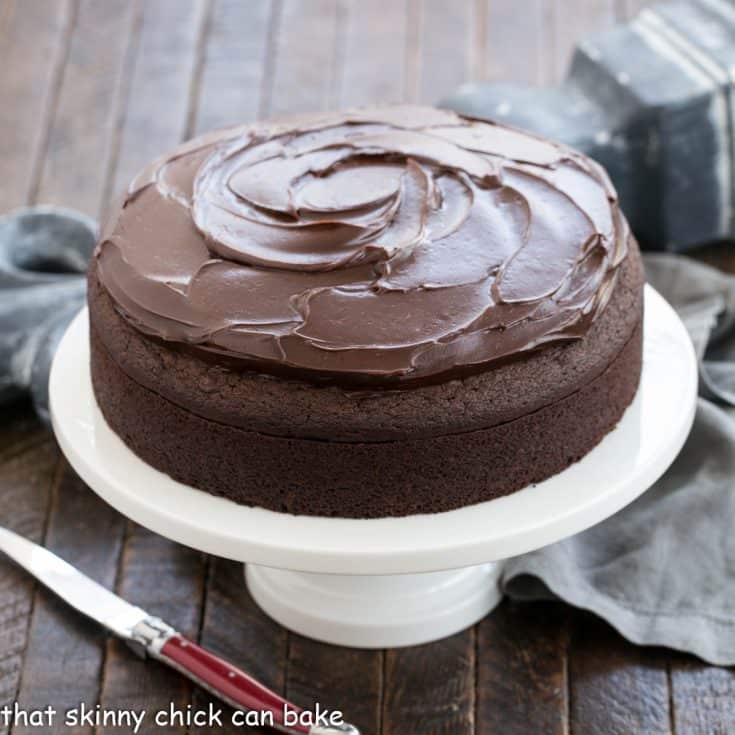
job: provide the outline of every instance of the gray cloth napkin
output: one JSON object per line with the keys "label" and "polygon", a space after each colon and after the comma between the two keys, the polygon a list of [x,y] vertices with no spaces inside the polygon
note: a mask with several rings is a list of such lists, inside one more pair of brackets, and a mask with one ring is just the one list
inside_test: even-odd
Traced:
{"label": "gray cloth napkin", "polygon": [[735,278],[679,255],[646,255],[647,279],[676,309],[688,329],[700,360],[700,395],[694,426],[682,452],[665,475],[636,501],[599,525],[561,542],[507,561],[500,582],[506,594],[517,600],[558,599],[597,614],[635,644],[665,646],[694,654],[718,666],[735,664],[735,483]]}
{"label": "gray cloth napkin", "polygon": [[16,210],[0,217],[0,406],[24,394],[29,394],[41,419],[48,423],[48,377],[53,354],[68,324],[84,303],[86,296],[86,279],[84,274],[96,240],[96,223],[81,213],[57,207],[37,206]]}

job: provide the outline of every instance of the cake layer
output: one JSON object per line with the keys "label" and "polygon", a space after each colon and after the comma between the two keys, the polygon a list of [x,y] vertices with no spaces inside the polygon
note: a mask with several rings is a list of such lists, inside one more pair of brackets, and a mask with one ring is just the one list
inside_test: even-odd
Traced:
{"label": "cake layer", "polygon": [[480,429],[511,420],[563,398],[601,374],[626,343],[642,317],[643,271],[637,247],[631,240],[629,256],[621,268],[615,289],[606,309],[584,339],[546,347],[482,373],[459,379],[402,390],[345,390],[338,386],[324,386],[226,367],[140,334],[121,318],[91,269],[89,286],[90,320],[118,366],[132,379],[184,409],[205,418],[271,435],[362,442],[431,436]]}
{"label": "cake layer", "polygon": [[177,480],[240,503],[298,514],[364,518],[445,511],[503,496],[555,474],[586,454],[614,427],[635,395],[640,375],[642,347],[641,323],[601,375],[566,397],[516,419],[486,429],[436,436],[372,443],[330,441],[272,436],[202,418],[132,380],[113,360],[95,328],[91,330],[92,379],[97,400],[109,425],[141,459]]}
{"label": "cake layer", "polygon": [[607,176],[597,163],[578,152],[527,132],[433,108],[391,106],[310,115],[216,132],[183,144],[151,164],[135,178],[122,200],[111,208],[95,253],[97,276],[121,313],[139,332],[183,347],[205,359],[232,363],[261,373],[353,387],[391,387],[410,382],[439,381],[489,369],[493,363],[551,343],[580,339],[606,308],[629,243],[629,230]]}

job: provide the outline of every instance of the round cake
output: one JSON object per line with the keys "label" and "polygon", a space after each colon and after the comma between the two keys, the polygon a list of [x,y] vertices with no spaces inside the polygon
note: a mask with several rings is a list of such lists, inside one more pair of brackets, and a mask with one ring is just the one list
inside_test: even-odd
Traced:
{"label": "round cake", "polygon": [[639,253],[604,170],[579,152],[512,128],[432,108],[397,106],[313,115],[219,131],[188,142],[143,169],[107,216],[89,271],[91,370],[96,400],[109,425],[140,458],[179,481],[236,502],[288,513],[361,518],[440,512],[504,496],[561,471],[588,453],[617,423],[637,390],[641,367],[644,276]]}

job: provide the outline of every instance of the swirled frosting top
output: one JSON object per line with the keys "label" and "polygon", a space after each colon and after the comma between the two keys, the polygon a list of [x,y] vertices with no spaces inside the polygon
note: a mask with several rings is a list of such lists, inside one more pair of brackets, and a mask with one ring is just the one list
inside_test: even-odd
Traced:
{"label": "swirled frosting top", "polygon": [[576,151],[514,129],[432,108],[397,106],[317,115],[226,130],[192,140],[147,167],[132,183],[121,204],[109,216],[96,252],[99,278],[121,314],[140,331],[199,352],[225,355],[250,370],[346,383],[402,381],[456,375],[553,341],[580,338],[605,305],[626,252],[628,230],[610,182],[599,166]]}

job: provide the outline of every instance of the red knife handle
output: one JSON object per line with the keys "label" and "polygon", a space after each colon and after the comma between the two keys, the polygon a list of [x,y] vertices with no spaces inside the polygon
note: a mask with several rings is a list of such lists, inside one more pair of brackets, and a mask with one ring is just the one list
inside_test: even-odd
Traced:
{"label": "red knife handle", "polygon": [[151,650],[152,655],[181,672],[200,686],[236,708],[261,712],[270,712],[277,727],[285,732],[308,735],[311,728],[301,724],[284,724],[284,714],[287,707],[293,714],[303,711],[270,690],[240,670],[179,634],[175,633],[164,642],[160,648]]}

